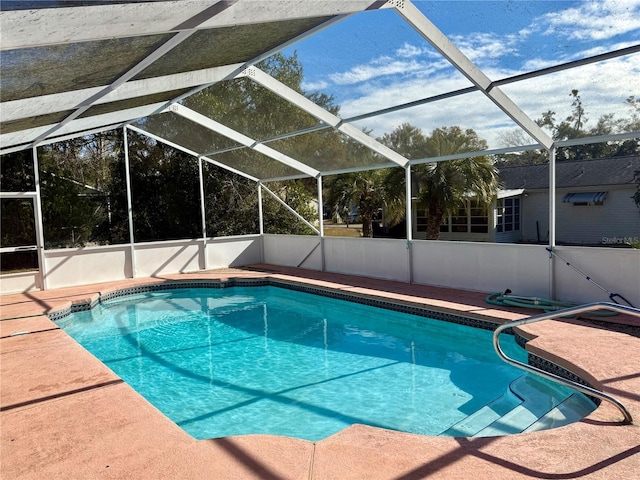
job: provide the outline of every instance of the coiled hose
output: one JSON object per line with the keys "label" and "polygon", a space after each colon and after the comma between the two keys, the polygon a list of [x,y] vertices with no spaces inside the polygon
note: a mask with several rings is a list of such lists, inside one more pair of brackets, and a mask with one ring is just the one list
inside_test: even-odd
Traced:
{"label": "coiled hose", "polygon": [[[497,292],[491,293],[486,297],[485,301],[490,304],[502,306],[509,306],[525,308],[530,308],[542,310],[546,312],[552,312],[580,305],[575,303],[559,301],[543,298],[511,295],[511,290],[508,289],[503,292]],[[604,310],[590,312],[590,315],[599,316],[610,316],[617,315],[617,312],[613,312]]]}

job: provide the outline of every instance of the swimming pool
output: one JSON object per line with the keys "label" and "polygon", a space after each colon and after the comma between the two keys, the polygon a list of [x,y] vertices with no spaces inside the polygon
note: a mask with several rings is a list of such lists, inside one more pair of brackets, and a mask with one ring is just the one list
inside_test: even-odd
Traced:
{"label": "swimming pool", "polygon": [[[179,426],[197,439],[260,433],[276,434],[311,440],[320,440],[354,423],[358,423],[427,435],[451,435],[461,431],[455,427],[488,405],[515,406],[522,402],[509,387],[516,381],[546,391],[549,409],[574,393],[571,389],[548,385],[500,361],[491,346],[491,331],[272,286],[233,287],[221,289],[193,288],[153,291],[104,301],[92,309],[67,316],[58,322],[67,332]],[[526,361],[526,354],[510,336],[504,336],[503,347],[510,355]]]}

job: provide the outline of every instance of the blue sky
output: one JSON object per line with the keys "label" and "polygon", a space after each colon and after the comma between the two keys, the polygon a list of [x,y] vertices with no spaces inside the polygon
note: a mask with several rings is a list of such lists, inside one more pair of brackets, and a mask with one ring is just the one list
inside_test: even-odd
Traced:
{"label": "blue sky", "polygon": [[[414,4],[477,65],[493,80],[634,45],[640,44],[640,0],[559,1],[513,0],[489,1],[466,1],[414,0]],[[469,86],[469,82],[443,59],[421,36],[391,9],[357,14],[296,45],[286,53],[296,50],[305,72],[305,89],[321,91],[332,95],[341,107],[341,116],[347,117]],[[615,113],[618,118],[631,114],[624,102],[629,95],[640,97],[640,54],[635,54],[563,73],[502,88],[531,118],[537,118],[545,111],[554,109],[561,120],[571,112],[571,89],[579,89],[588,116],[587,127],[594,127],[601,114]],[[376,136],[388,132],[406,120],[428,132],[440,126],[455,125],[474,129],[494,147],[502,146],[502,135],[517,127],[481,94],[473,94],[356,123],[359,128],[370,128]]]}

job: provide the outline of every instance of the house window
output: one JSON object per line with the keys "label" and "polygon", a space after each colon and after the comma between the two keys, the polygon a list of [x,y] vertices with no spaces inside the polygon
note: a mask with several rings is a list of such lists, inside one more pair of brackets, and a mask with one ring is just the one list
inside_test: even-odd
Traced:
{"label": "house window", "polygon": [[488,213],[486,208],[474,201],[468,203],[466,207],[460,208],[452,215],[445,217],[440,227],[440,232],[451,233],[488,233]]}
{"label": "house window", "polygon": [[511,197],[513,198],[508,198],[498,199],[497,203],[496,230],[498,233],[514,231],[520,230],[520,198]]}
{"label": "house window", "polygon": [[418,209],[416,212],[417,217],[416,220],[416,226],[417,232],[426,232],[427,230],[427,217],[426,210],[424,209]]}
{"label": "house window", "polygon": [[562,202],[565,203],[570,203],[576,206],[604,206],[604,201],[608,192],[577,192],[575,193],[569,193],[564,196]]}

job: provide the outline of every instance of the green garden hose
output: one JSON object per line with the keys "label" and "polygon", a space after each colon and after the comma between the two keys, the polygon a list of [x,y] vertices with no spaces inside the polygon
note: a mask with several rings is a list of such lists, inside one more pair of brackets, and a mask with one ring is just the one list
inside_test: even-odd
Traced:
{"label": "green garden hose", "polygon": [[[496,305],[538,309],[547,312],[557,311],[572,307],[578,306],[579,304],[569,302],[557,301],[545,298],[511,295],[511,291],[508,289],[504,292],[497,292],[491,293],[486,297],[485,301],[490,304]],[[604,310],[589,313],[596,316],[610,316],[617,315],[617,312],[613,312]]]}

